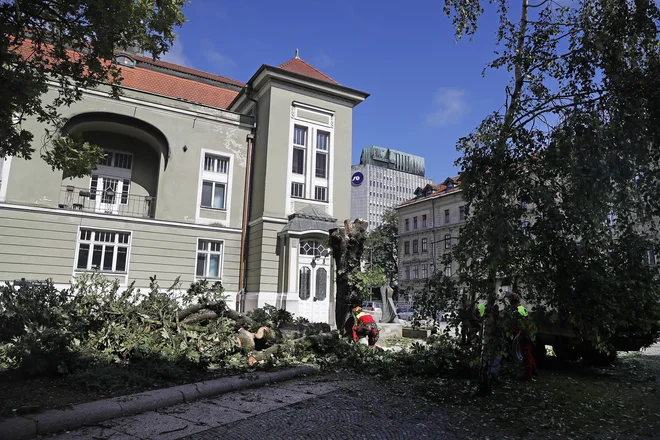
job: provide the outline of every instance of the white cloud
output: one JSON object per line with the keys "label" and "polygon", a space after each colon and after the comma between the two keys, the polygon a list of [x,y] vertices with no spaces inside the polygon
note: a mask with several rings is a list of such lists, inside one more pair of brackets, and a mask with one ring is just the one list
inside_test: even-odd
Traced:
{"label": "white cloud", "polygon": [[431,112],[425,115],[426,124],[431,126],[438,127],[454,124],[459,122],[461,118],[469,112],[470,108],[465,98],[467,93],[462,89],[444,88],[440,88],[436,93],[434,100],[435,109]]}
{"label": "white cloud", "polygon": [[172,63],[185,66],[190,66],[190,60],[184,55],[183,50],[183,45],[179,39],[176,39],[174,43],[171,47],[169,51],[161,56],[161,60]]}
{"label": "white cloud", "polygon": [[215,68],[218,74],[223,75],[223,71],[231,70],[232,68],[236,66],[236,62],[230,57],[225,55],[218,52],[210,41],[205,41],[203,45],[203,55],[208,63]]}

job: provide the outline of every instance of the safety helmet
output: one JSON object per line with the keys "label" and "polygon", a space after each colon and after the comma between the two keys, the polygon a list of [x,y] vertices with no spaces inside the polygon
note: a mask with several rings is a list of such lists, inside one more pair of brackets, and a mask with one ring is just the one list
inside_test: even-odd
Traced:
{"label": "safety helmet", "polygon": [[363,310],[361,306],[357,306],[353,308],[353,313],[357,314],[358,313],[362,311]]}
{"label": "safety helmet", "polygon": [[513,292],[507,292],[506,295],[507,299],[512,303],[515,303],[520,301],[520,299],[519,295]]}

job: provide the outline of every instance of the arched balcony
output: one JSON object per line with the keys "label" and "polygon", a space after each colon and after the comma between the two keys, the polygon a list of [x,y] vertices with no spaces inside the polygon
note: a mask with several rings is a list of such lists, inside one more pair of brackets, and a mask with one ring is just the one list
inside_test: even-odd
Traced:
{"label": "arched balcony", "polygon": [[153,218],[155,214],[156,197],[160,172],[166,168],[170,153],[168,141],[161,131],[152,125],[133,117],[103,112],[93,112],[77,115],[69,119],[61,131],[62,135],[81,136],[86,141],[99,146],[107,152],[106,157],[89,176],[82,178],[71,178],[63,175],[59,207],[63,209],[67,209],[123,216]]}

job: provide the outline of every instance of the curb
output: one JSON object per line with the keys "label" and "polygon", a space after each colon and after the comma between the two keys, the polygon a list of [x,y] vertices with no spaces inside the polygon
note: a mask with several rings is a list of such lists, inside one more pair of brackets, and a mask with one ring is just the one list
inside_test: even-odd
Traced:
{"label": "curb", "polygon": [[247,378],[235,376],[173,387],[85,403],[59,410],[50,410],[37,414],[20,416],[0,421],[0,438],[4,440],[30,440],[40,435],[79,428],[84,425],[92,425],[115,418],[132,415],[182,403],[187,403],[225,393],[281,381],[304,375],[316,374],[319,370],[318,366],[303,366],[274,372],[265,372],[255,373]]}

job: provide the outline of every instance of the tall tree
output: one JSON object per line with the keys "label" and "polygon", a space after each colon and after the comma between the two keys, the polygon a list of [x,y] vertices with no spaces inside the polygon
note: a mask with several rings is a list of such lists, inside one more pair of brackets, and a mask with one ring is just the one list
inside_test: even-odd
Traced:
{"label": "tall tree", "polygon": [[[112,86],[112,95],[118,98],[121,70],[115,62],[115,51],[137,47],[156,58],[169,49],[175,37],[173,28],[184,23],[182,8],[188,0],[88,0],[83,2],[72,0],[8,0],[0,2],[0,22],[3,28],[0,37],[0,158],[13,156],[30,159],[35,151],[32,145],[34,134],[22,128],[21,123],[29,116],[34,116],[52,128],[47,133],[41,153],[42,158],[55,169],[60,169],[70,176],[87,175],[103,157],[102,151],[98,148],[77,140],[52,136],[62,124],[60,108],[82,99],[82,91],[107,83]],[[51,102],[43,101],[50,88],[57,91]]]}
{"label": "tall tree", "polygon": [[[572,323],[581,335],[604,349],[616,331],[627,330],[654,338],[653,323],[658,321],[660,296],[657,285],[658,271],[643,262],[648,251],[658,247],[655,219],[660,208],[658,172],[658,115],[658,9],[648,1],[582,0],[564,8],[552,0],[531,4],[526,0],[517,0],[514,12],[504,0],[496,2],[500,22],[497,58],[488,66],[512,71],[511,83],[506,87],[505,106],[487,117],[474,132],[459,141],[462,189],[471,212],[456,253],[461,266],[461,280],[476,296],[487,300],[487,308],[495,307],[497,277],[511,276],[528,301],[546,304]],[[474,34],[485,4],[467,0],[446,0],[446,12],[452,17],[458,37]],[[480,390],[483,395],[491,392],[489,370],[497,349],[494,322],[487,319],[485,337],[488,352],[480,368]]]}
{"label": "tall tree", "polygon": [[397,294],[398,272],[398,216],[396,210],[387,210],[383,216],[383,220],[382,224],[374,229],[368,236],[366,240],[363,256],[364,261],[372,268],[377,268],[382,270],[389,284],[393,287],[395,296]]}

